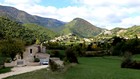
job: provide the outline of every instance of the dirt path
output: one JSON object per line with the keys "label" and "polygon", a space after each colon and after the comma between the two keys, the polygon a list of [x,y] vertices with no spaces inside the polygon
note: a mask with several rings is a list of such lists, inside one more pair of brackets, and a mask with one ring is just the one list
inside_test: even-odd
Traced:
{"label": "dirt path", "polygon": [[5,78],[11,76],[20,74],[33,71],[38,70],[43,68],[47,68],[49,66],[47,65],[43,65],[41,66],[30,66],[20,67],[16,67],[12,68],[12,71],[7,73],[1,74],[0,75],[0,79]]}

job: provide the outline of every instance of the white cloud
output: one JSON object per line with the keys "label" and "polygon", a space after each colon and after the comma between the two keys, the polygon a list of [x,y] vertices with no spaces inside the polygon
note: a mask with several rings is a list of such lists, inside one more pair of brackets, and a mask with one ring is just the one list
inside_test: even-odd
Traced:
{"label": "white cloud", "polygon": [[139,23],[140,19],[140,16],[136,16],[138,17],[132,17],[126,18],[122,20],[122,24],[135,25],[140,25],[140,21]]}
{"label": "white cloud", "polygon": [[138,22],[140,19],[140,12],[137,10],[140,10],[140,0],[89,0],[72,0],[76,4],[78,5],[73,6],[69,6],[61,8],[58,8],[54,6],[44,6],[39,4],[43,0],[5,0],[4,3],[4,4],[8,5],[13,6],[21,10],[23,10],[31,14],[46,17],[58,19],[66,22],[70,21],[75,18],[78,17],[82,18],[87,20],[93,24],[98,26],[103,27],[110,29],[112,28],[121,26],[122,27],[128,27],[132,25],[139,25],[140,23]]}

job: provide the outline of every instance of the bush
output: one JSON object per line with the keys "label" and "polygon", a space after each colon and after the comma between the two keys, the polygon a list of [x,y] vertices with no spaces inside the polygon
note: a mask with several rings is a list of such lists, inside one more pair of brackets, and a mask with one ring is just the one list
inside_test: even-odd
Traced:
{"label": "bush", "polygon": [[122,62],[121,67],[122,68],[129,68],[136,69],[140,69],[140,62],[127,60],[127,61]]}
{"label": "bush", "polygon": [[65,53],[65,58],[64,62],[74,63],[78,63],[78,61],[76,53],[74,50],[75,49],[69,48],[68,48]]}
{"label": "bush", "polygon": [[139,54],[140,50],[140,40],[138,39],[130,39],[128,40],[123,40],[120,42],[119,42],[112,46],[110,50],[111,50],[112,55],[118,55],[116,56],[120,55],[123,55],[125,51],[129,51],[133,54]]}
{"label": "bush", "polygon": [[135,61],[131,59],[132,54],[130,52],[126,52],[124,56],[124,60],[121,64],[121,68],[127,68],[140,69],[140,62]]}
{"label": "bush", "polygon": [[5,62],[7,63],[11,63],[12,59],[11,61],[11,58],[6,58]]}
{"label": "bush", "polygon": [[82,44],[78,44],[80,45],[75,45],[71,48],[74,49],[76,51],[76,55],[80,56],[84,56],[86,49],[86,47]]}
{"label": "bush", "polygon": [[38,58],[34,58],[34,62],[40,62],[40,59]]}
{"label": "bush", "polygon": [[59,57],[60,56],[60,52],[56,50],[54,51],[53,51],[50,53],[51,57]]}
{"label": "bush", "polygon": [[58,71],[60,67],[59,65],[52,60],[50,58],[49,63],[50,70],[54,72],[54,71]]}
{"label": "bush", "polygon": [[65,56],[61,53],[59,52],[61,51],[55,50],[53,51],[51,51],[50,54],[51,57],[57,57],[61,59],[61,61],[64,57]]}
{"label": "bush", "polygon": [[129,60],[124,60],[121,64],[121,68],[131,68],[132,66],[132,60],[128,59]]}

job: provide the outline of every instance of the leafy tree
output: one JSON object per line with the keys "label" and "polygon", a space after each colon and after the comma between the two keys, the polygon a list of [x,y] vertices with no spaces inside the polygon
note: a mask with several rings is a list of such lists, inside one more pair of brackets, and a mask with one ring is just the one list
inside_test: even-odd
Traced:
{"label": "leafy tree", "polygon": [[22,59],[23,57],[23,52],[25,48],[24,43],[22,40],[14,39],[8,39],[6,40],[0,40],[0,53],[3,53],[1,54],[8,57],[12,57],[11,58],[13,61],[15,57],[18,53],[21,57]]}
{"label": "leafy tree", "polygon": [[115,45],[117,46],[112,46],[112,52],[111,50],[113,56],[114,55],[118,55],[116,56],[120,55],[123,55],[124,52],[122,51],[123,47],[125,44],[125,42],[120,42]]}
{"label": "leafy tree", "polygon": [[71,48],[75,50],[76,54],[76,55],[80,56],[84,56],[85,50],[86,52],[86,47],[85,43],[82,43],[75,45]]}
{"label": "leafy tree", "polygon": [[138,47],[140,44],[140,40],[138,39],[129,39],[131,40],[127,40],[124,45],[123,44],[122,51],[126,52],[124,51],[128,51],[133,53],[131,54],[138,54],[139,52],[138,53],[139,49]]}
{"label": "leafy tree", "polygon": [[41,44],[40,40],[38,39],[36,39],[36,43],[37,45]]}
{"label": "leafy tree", "polygon": [[131,52],[133,54],[139,54],[140,50],[140,40],[136,38],[134,39],[124,40],[120,42],[116,43],[116,45],[111,47],[112,51],[111,49],[113,55],[124,55],[124,52]]}
{"label": "leafy tree", "polygon": [[123,38],[121,38],[116,36],[112,38],[113,40],[112,45],[115,46],[116,44],[121,42],[122,40],[123,42]]}
{"label": "leafy tree", "polygon": [[76,54],[75,50],[71,47],[67,49],[65,53],[65,63],[68,63],[66,62],[71,63],[78,63],[77,55]]}

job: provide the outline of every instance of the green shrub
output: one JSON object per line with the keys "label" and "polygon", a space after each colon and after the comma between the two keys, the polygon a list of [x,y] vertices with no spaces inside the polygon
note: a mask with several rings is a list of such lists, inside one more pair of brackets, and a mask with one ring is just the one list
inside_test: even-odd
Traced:
{"label": "green shrub", "polygon": [[129,68],[136,69],[140,69],[140,62],[128,60],[127,60],[123,62],[122,61],[121,68]]}
{"label": "green shrub", "polygon": [[6,58],[5,62],[7,63],[11,63],[12,59],[11,61],[11,58]]}
{"label": "green shrub", "polygon": [[132,53],[128,52],[127,51],[124,55],[124,59],[122,63],[121,64],[121,68],[127,68],[140,69],[140,62],[139,62],[132,60],[131,56],[132,58]]}
{"label": "green shrub", "polygon": [[79,63],[77,57],[76,53],[73,48],[68,48],[65,53],[65,58],[64,62],[75,63]]}
{"label": "green shrub", "polygon": [[51,57],[59,57],[60,56],[60,52],[56,50],[55,50],[50,53]]}
{"label": "green shrub", "polygon": [[61,59],[62,61],[64,58],[64,54],[62,53],[58,50],[53,50],[55,51],[52,51],[49,53],[51,57],[57,57]]}
{"label": "green shrub", "polygon": [[34,62],[40,62],[40,59],[38,58],[34,58]]}
{"label": "green shrub", "polygon": [[114,55],[117,56],[115,55],[119,56],[117,55],[122,55],[126,52],[124,51],[129,51],[133,54],[139,54],[140,50],[140,40],[138,39],[131,39],[127,40],[124,40],[120,42],[118,42],[114,45],[112,46],[110,50],[113,56]]}

